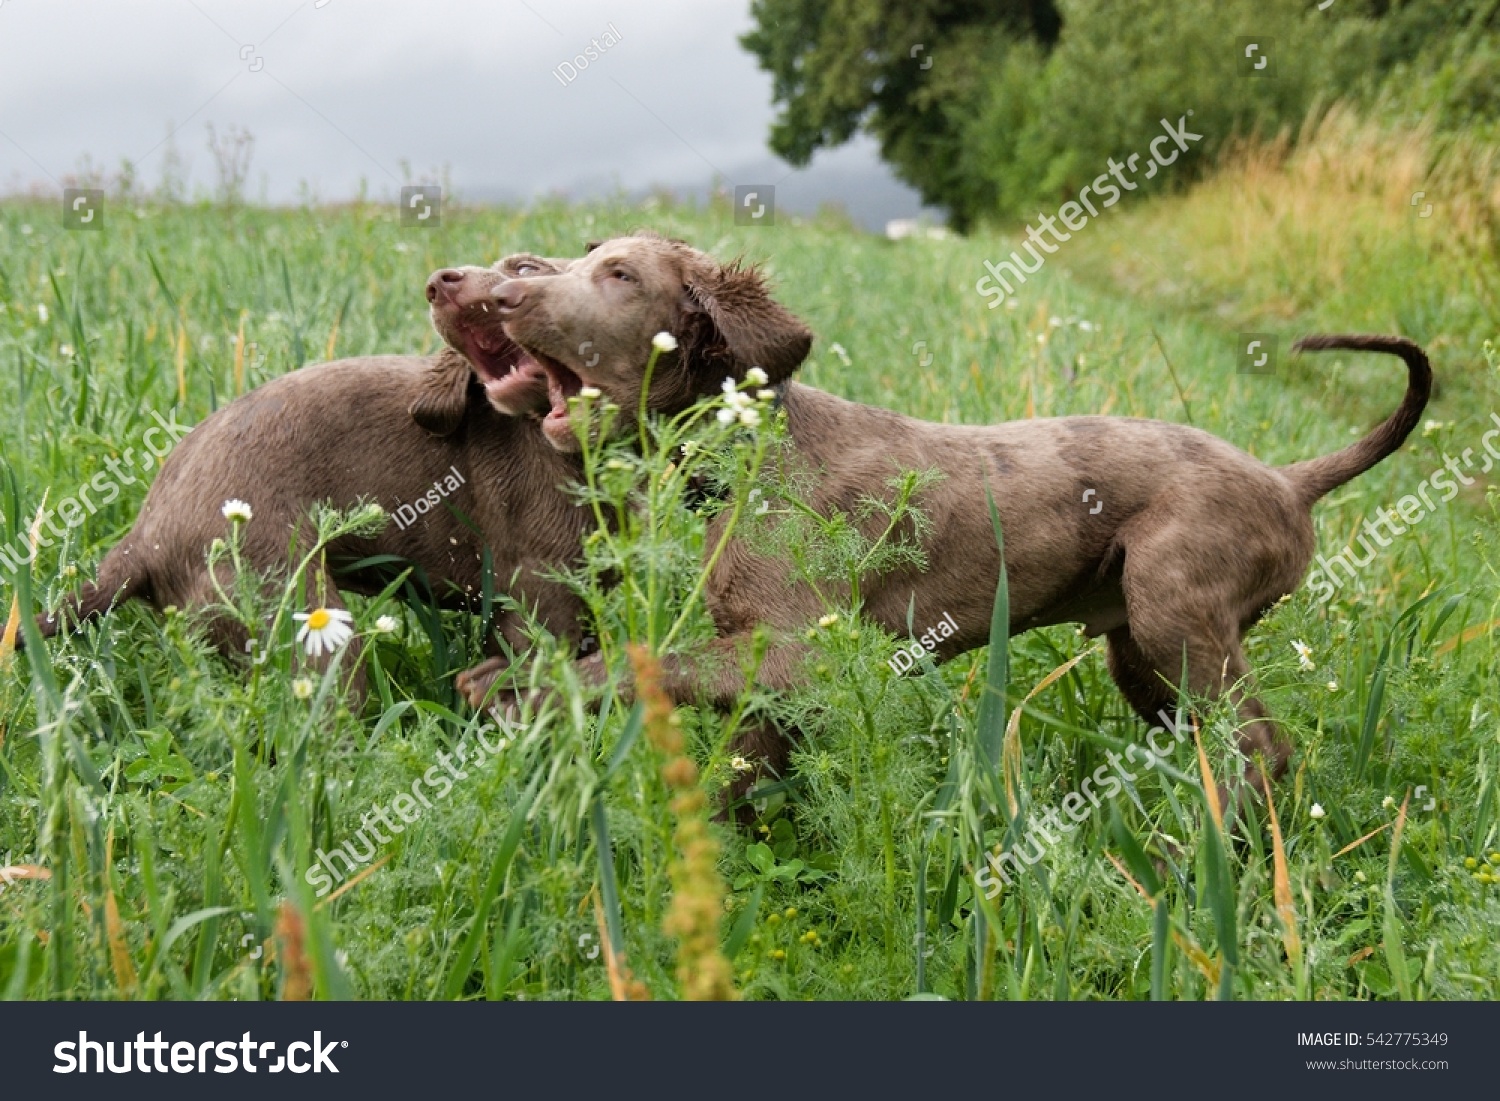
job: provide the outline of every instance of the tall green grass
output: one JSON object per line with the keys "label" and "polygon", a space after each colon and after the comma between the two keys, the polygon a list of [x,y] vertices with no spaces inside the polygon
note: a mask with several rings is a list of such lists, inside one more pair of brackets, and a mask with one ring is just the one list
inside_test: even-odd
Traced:
{"label": "tall green grass", "polygon": [[[745,998],[1493,998],[1500,994],[1493,944],[1500,924],[1495,621],[1499,620],[1494,499],[1479,482],[1389,549],[1325,608],[1301,593],[1277,608],[1249,642],[1263,697],[1299,746],[1288,779],[1274,791],[1278,830],[1258,815],[1219,830],[1204,804],[1203,776],[1237,773],[1231,714],[1209,710],[1201,741],[1135,781],[990,901],[973,881],[983,863],[1144,731],[1115,691],[1092,644],[1067,627],[1034,632],[905,678],[886,665],[898,642],[861,619],[856,593],[809,627],[808,686],[789,700],[751,692],[728,715],[682,708],[678,720],[707,794],[719,799],[736,777],[734,732],[759,713],[802,728],[791,775],[760,790],[760,821],[744,830],[716,826],[727,893],[720,945]],[[0,992],[30,998],[272,998],[300,992],[287,961],[305,957],[314,997],[608,999],[612,958],[655,998],[680,997],[676,944],[663,925],[672,901],[673,799],[635,709],[584,687],[545,638],[522,675],[554,691],[504,739],[456,704],[447,676],[480,653],[478,622],[397,602],[396,592],[352,603],[374,689],[365,712],[352,715],[331,680],[298,687],[287,638],[252,678],[210,654],[188,617],[123,608],[83,635],[28,647],[0,671],[0,866],[38,865],[51,875],[0,885]],[[23,536],[42,499],[66,496],[139,438],[155,410],[191,423],[258,382],[324,356],[433,348],[421,290],[429,270],[518,250],[572,255],[586,239],[648,225],[726,257],[744,251],[770,268],[781,295],[820,335],[802,378],[849,397],[955,422],[1096,411],[1189,420],[1277,463],[1335,449],[1396,403],[1402,382],[1393,363],[1321,356],[1261,377],[1237,373],[1232,334],[1210,310],[1140,298],[1080,250],[1055,257],[1005,311],[972,291],[1001,240],[884,242],[832,219],[739,229],[726,208],[602,205],[447,211],[441,229],[405,230],[377,206],[291,211],[155,206],[109,210],[105,233],[64,232],[53,206],[0,204],[0,387],[5,495],[0,540]],[[728,486],[727,507],[752,524],[777,432],[725,430],[708,414],[591,454],[583,498],[607,522],[575,580],[598,616],[606,663],[620,673],[626,641],[688,653],[709,634],[700,586],[708,520],[682,498],[692,465]],[[1451,311],[1435,296],[1423,324],[1444,388],[1429,416],[1443,423],[1318,508],[1320,548],[1337,550],[1360,518],[1393,501],[1454,450],[1477,445],[1500,391],[1461,296]],[[320,897],[303,875],[317,854],[352,836],[363,814],[481,735],[497,745],[354,876]],[[130,525],[145,491],[144,477],[4,586],[24,606],[54,603]],[[794,567],[843,578],[906,553],[879,540],[883,521],[921,502],[894,489],[884,515],[800,517],[820,538]],[[1292,309],[1287,328],[1356,326]],[[1421,279],[1464,285],[1434,260]],[[1301,668],[1291,641],[1310,646],[1317,669]],[[685,464],[682,442],[708,443]]]}

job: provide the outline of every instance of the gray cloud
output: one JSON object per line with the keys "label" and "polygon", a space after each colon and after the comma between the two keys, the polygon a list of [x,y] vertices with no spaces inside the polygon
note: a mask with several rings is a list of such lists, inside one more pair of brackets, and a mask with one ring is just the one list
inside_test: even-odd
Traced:
{"label": "gray cloud", "polygon": [[[193,188],[208,191],[216,180],[204,124],[244,126],[256,139],[248,194],[273,202],[292,201],[304,184],[324,200],[352,195],[364,180],[373,195],[392,198],[403,181],[403,160],[417,179],[430,179],[445,165],[457,190],[473,199],[524,198],[557,191],[581,198],[620,187],[632,192],[658,185],[700,193],[715,177],[733,183],[778,183],[781,209],[810,210],[823,201],[840,201],[867,225],[918,211],[918,197],[892,178],[867,140],[819,157],[810,169],[794,173],[765,148],[771,111],[769,80],[736,41],[749,24],[745,4],[680,0],[627,5],[615,0],[464,2],[457,0],[329,0],[321,9],[311,0],[0,0],[0,185],[12,190],[59,183],[84,161],[111,170],[128,157],[146,182],[158,180],[169,121]],[[612,26],[621,38],[564,87],[552,73]]]}

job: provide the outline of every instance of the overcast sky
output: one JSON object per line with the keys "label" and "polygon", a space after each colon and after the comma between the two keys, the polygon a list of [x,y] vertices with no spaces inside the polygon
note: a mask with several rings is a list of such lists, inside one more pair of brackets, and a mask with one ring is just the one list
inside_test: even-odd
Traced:
{"label": "overcast sky", "polygon": [[[159,181],[169,123],[192,189],[211,191],[216,179],[205,126],[245,128],[256,138],[246,194],[274,203],[295,200],[303,183],[324,201],[351,196],[364,178],[373,196],[396,198],[406,160],[416,181],[428,182],[446,165],[456,190],[471,199],[524,198],[555,191],[581,197],[620,187],[632,191],[659,185],[701,193],[716,176],[732,184],[777,183],[780,209],[810,211],[823,201],[840,201],[866,226],[918,213],[918,197],[893,179],[867,140],[818,157],[809,169],[795,173],[769,153],[770,81],[736,39],[749,25],[747,0],[491,0],[0,0],[0,191],[60,186],[87,158],[111,172],[127,157],[147,185]],[[620,40],[564,85],[554,73],[613,27]]]}

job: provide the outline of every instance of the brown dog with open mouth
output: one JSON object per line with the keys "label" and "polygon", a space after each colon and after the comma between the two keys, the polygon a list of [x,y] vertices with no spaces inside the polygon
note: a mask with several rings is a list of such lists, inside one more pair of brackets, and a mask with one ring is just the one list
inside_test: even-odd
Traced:
{"label": "brown dog with open mouth", "polygon": [[[530,415],[547,407],[546,380],[537,363],[504,335],[493,295],[505,279],[551,276],[563,263],[527,255],[511,257],[492,268],[445,269],[432,275],[427,288],[434,324],[451,347],[435,356],[369,356],[307,366],[272,380],[215,412],[190,432],[166,459],[130,532],[101,561],[97,580],[66,601],[61,613],[37,618],[41,636],[96,618],[123,600],[139,598],[159,608],[207,609],[219,600],[204,557],[211,543],[230,534],[223,505],[233,498],[249,503],[253,514],[241,533],[243,558],[256,572],[281,576],[313,543],[309,509],[321,502],[346,511],[365,501],[380,504],[394,519],[374,537],[340,537],[310,570],[306,599],[327,608],[341,607],[338,590],[378,593],[388,581],[390,567],[339,572],[341,564],[388,557],[416,566],[421,580],[444,606],[476,610],[483,596],[485,552],[490,555],[494,589],[526,607],[556,636],[578,640],[582,604],[549,572],[577,558],[589,518],[564,492],[578,478],[577,462],[547,444]],[[249,640],[244,625],[220,615],[209,621],[210,636],[224,654],[244,656]],[[497,625],[509,646],[525,645],[521,615],[497,610]],[[219,581],[227,588],[233,583],[224,564]]]}
{"label": "brown dog with open mouth", "polygon": [[[1314,335],[1298,347],[1397,354],[1408,368],[1407,393],[1394,413],[1361,440],[1335,453],[1274,469],[1209,433],[1182,425],[1125,417],[1077,416],[974,426],[931,423],[848,401],[798,383],[785,386],[783,401],[794,462],[809,479],[813,509],[857,514],[860,499],[889,494],[888,481],[903,471],[939,471],[944,478],[921,491],[916,503],[929,522],[924,565],[863,580],[861,614],[895,634],[906,634],[910,608],[918,628],[946,620],[957,627],[935,646],[938,661],[987,644],[1000,562],[985,495],[992,492],[1004,531],[1012,633],[1072,621],[1108,639],[1108,669],[1127,702],[1150,724],[1174,709],[1185,660],[1188,690],[1200,699],[1227,696],[1240,714],[1239,740],[1252,790],[1284,772],[1291,750],[1255,694],[1241,639],[1272,605],[1299,585],[1315,547],[1310,508],[1318,499],[1394,453],[1418,422],[1433,379],[1423,350],[1403,337]],[[649,409],[670,415],[758,366],[774,385],[787,381],[811,348],[810,330],[771,298],[757,273],[653,234],[609,239],[557,276],[506,280],[494,292],[506,333],[546,370],[551,404],[542,432],[560,452],[579,448],[566,400],[586,383],[626,410],[638,409],[652,337],[663,330],[677,336],[678,349],[657,361],[647,398]],[[805,654],[794,636],[826,610],[811,587],[788,582],[788,564],[755,554],[742,540],[733,540],[713,570],[704,594],[720,636],[706,653],[670,657],[666,685],[674,700],[726,706],[745,689],[744,663],[756,625],[765,624],[781,635],[758,669],[761,684],[781,691],[796,686]],[[597,685],[606,675],[596,655],[582,660],[580,672]],[[483,698],[493,678],[477,677],[463,685],[474,703]]]}

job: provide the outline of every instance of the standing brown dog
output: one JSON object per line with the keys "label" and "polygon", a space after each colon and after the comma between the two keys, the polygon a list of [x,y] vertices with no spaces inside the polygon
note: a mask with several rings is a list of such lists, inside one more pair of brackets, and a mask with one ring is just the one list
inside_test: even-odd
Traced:
{"label": "standing brown dog", "polygon": [[[1185,658],[1189,691],[1202,698],[1228,695],[1241,716],[1239,739],[1251,785],[1260,788],[1262,759],[1273,778],[1284,771],[1291,750],[1254,694],[1241,638],[1278,599],[1297,588],[1315,547],[1309,507],[1321,497],[1395,452],[1418,421],[1431,389],[1431,371],[1421,348],[1397,336],[1314,336],[1297,347],[1398,354],[1408,368],[1408,389],[1396,412],[1359,442],[1330,455],[1275,469],[1195,427],[1139,419],[1095,416],[1038,419],[983,427],[936,424],[849,402],[804,385],[787,385],[783,398],[794,463],[811,479],[811,507],[850,513],[902,471],[940,471],[944,479],[921,491],[917,503],[929,522],[925,569],[904,568],[862,581],[863,614],[892,633],[906,633],[909,607],[919,628],[949,619],[957,629],[936,644],[940,661],[987,643],[999,562],[986,501],[987,486],[1002,517],[1013,633],[1070,621],[1108,639],[1108,669],[1128,703],[1149,723],[1174,706]],[[661,330],[675,334],[680,348],[657,363],[648,396],[650,409],[672,414],[758,365],[775,385],[789,378],[810,350],[810,331],[770,297],[755,271],[724,265],[679,242],[642,235],[606,241],[557,277],[511,279],[495,289],[506,332],[546,370],[552,409],[542,422],[547,439],[562,452],[578,449],[566,399],[588,383],[626,410],[637,409],[652,336]],[[789,583],[787,564],[755,554],[743,540],[731,542],[704,590],[720,635],[708,653],[672,659],[668,688],[676,700],[727,704],[744,689],[743,661],[754,627],[764,622],[782,635],[759,669],[762,683],[780,690],[796,684],[803,655],[793,635],[825,610],[811,587]],[[596,683],[604,678],[597,655],[582,666]],[[482,677],[465,685],[471,696],[484,696]],[[598,357],[586,362],[577,350],[586,341]]]}

